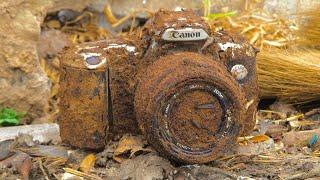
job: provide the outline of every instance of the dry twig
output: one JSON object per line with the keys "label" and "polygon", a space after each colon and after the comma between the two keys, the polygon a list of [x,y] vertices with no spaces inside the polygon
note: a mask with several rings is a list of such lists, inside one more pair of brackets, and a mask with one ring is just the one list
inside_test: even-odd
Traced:
{"label": "dry twig", "polygon": [[62,168],[66,171],[65,172],[81,177],[92,180],[101,180],[103,179],[99,177],[99,176],[91,174],[84,173],[70,168]]}

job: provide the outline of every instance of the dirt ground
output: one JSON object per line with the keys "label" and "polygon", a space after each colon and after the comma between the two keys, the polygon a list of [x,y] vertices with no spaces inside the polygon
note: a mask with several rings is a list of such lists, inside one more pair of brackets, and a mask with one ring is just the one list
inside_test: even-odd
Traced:
{"label": "dirt ground", "polygon": [[99,153],[72,149],[58,144],[36,144],[29,135],[21,135],[13,141],[4,141],[0,143],[1,149],[0,158],[6,157],[6,159],[0,161],[0,179],[13,179],[30,177],[30,179],[138,179],[191,179],[189,180],[197,179],[201,180],[210,179],[316,179],[320,177],[320,158],[318,154],[310,148],[304,147],[281,147],[280,143],[271,144],[274,142],[272,139],[257,143],[250,142],[251,144],[243,145],[239,145],[230,153],[210,163],[201,165],[198,164],[190,165],[177,164],[162,157],[151,148],[141,136],[136,136],[126,135],[109,143],[104,151]]}

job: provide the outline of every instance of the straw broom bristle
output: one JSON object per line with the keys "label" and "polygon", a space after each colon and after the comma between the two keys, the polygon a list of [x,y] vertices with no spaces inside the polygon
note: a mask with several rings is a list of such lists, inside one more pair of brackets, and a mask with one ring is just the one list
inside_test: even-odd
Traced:
{"label": "straw broom bristle", "polygon": [[260,89],[260,93],[262,97],[276,97],[291,104],[304,104],[313,101],[320,100],[320,22],[320,11],[314,9],[300,14],[301,21],[300,26],[296,34],[297,38],[294,44],[294,48],[289,46],[287,49],[280,49],[275,47],[271,47],[267,50],[261,51],[257,58],[258,70],[258,81]]}
{"label": "straw broom bristle", "polygon": [[260,89],[260,93],[262,97],[277,97],[282,100],[288,102],[295,104],[302,104],[320,99],[320,50],[309,50],[305,49],[293,50],[282,50],[278,48],[273,47],[260,53],[257,58],[258,74],[258,81]]}
{"label": "straw broom bristle", "polygon": [[313,10],[308,10],[310,11],[303,12],[299,15],[301,20],[300,19],[301,23],[300,28],[297,34],[299,37],[298,43],[299,45],[308,46],[308,47],[313,46],[320,47],[320,13],[319,9],[311,9]]}

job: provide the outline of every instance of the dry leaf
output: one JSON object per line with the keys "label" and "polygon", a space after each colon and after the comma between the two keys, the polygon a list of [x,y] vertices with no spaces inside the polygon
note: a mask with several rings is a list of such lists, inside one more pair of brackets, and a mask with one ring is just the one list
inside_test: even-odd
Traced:
{"label": "dry leaf", "polygon": [[247,139],[251,142],[256,143],[263,142],[271,138],[265,135],[258,135],[253,137],[249,139]]}
{"label": "dry leaf", "polygon": [[90,171],[93,167],[95,163],[96,159],[96,158],[94,154],[90,154],[86,156],[82,161],[80,165],[79,170],[85,173],[89,173]]}
{"label": "dry leaf", "polygon": [[270,139],[270,137],[265,135],[258,135],[254,136],[240,137],[238,137],[238,143],[241,145],[246,145],[249,143],[247,142],[254,143],[258,143],[263,142]]}
{"label": "dry leaf", "polygon": [[138,151],[149,152],[152,150],[148,149],[147,149],[143,147],[147,144],[146,143],[142,138],[141,136],[137,136],[125,135],[120,140],[118,146],[115,151],[114,154],[114,160],[118,162],[122,162],[122,158],[118,156],[121,156],[127,154],[129,154],[129,158],[130,158],[136,154],[134,153],[140,152]]}

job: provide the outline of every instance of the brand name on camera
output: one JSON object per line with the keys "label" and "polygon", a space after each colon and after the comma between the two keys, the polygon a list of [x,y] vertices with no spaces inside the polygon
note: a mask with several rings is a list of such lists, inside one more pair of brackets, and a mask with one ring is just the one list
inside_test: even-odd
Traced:
{"label": "brand name on camera", "polygon": [[162,39],[168,41],[191,41],[204,40],[208,38],[208,34],[202,29],[184,28],[186,29],[176,29],[170,28],[166,30],[165,31],[162,36]]}

